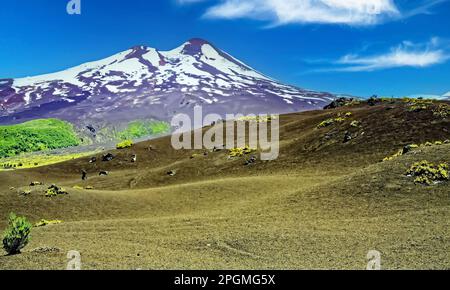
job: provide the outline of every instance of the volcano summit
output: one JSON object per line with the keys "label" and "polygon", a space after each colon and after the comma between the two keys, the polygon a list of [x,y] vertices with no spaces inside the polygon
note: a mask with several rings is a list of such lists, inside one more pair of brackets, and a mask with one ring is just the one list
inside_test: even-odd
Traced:
{"label": "volcano summit", "polygon": [[79,126],[98,123],[113,124],[125,123],[137,119],[147,119],[168,120],[178,113],[191,113],[195,105],[202,105],[204,112],[221,114],[230,113],[285,113],[317,109],[321,108],[333,99],[333,95],[306,90],[283,84],[260,73],[202,39],[191,39],[179,47],[169,51],[160,51],[151,47],[138,46],[99,61],[86,63],[60,72],[25,78],[0,80],[0,124],[17,123],[36,118],[57,118],[69,121]]}

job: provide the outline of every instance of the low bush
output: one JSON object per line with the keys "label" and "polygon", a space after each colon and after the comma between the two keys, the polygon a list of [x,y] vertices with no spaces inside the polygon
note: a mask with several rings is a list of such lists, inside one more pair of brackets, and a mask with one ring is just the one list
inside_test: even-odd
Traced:
{"label": "low bush", "polygon": [[317,127],[317,128],[321,129],[319,128],[324,128],[332,125],[333,123],[334,125],[335,120],[331,118],[326,120],[325,120],[318,124]]}
{"label": "low bush", "polygon": [[229,150],[229,157],[241,157],[245,155],[250,154],[255,151],[257,150],[255,149],[253,149],[248,146],[246,146],[242,148],[234,148]]}
{"label": "low bush", "polygon": [[415,149],[425,147],[438,146],[449,143],[448,140],[444,140],[446,141],[436,141],[432,142],[428,141],[424,143],[419,145],[415,144],[406,145],[403,149],[399,150],[398,152],[391,156],[389,156],[383,159],[383,161],[388,161],[400,156],[401,156]]}
{"label": "low bush", "polygon": [[28,244],[32,227],[31,223],[29,223],[25,217],[19,217],[12,213],[10,213],[8,221],[8,227],[4,233],[3,238],[3,247],[6,252],[11,255],[19,254],[21,250]]}
{"label": "low bush", "polygon": [[131,148],[133,145],[133,141],[129,140],[126,140],[121,142],[116,145],[116,149],[122,149]]}
{"label": "low bush", "polygon": [[49,225],[58,224],[62,223],[62,221],[60,220],[48,220],[42,219],[34,225],[36,226],[34,227],[41,227]]}
{"label": "low bush", "polygon": [[412,165],[405,175],[415,177],[414,182],[419,184],[430,185],[440,182],[449,180],[449,166],[445,163],[443,163],[436,165],[425,160],[424,161],[418,162]]}
{"label": "low bush", "polygon": [[352,116],[352,113],[350,112],[346,112],[348,113],[338,113],[336,117],[327,119],[318,124],[317,127],[319,129],[327,127],[332,125],[336,123],[340,123],[346,121],[346,119]]}
{"label": "low bush", "polygon": [[45,192],[45,196],[48,197],[53,197],[59,195],[66,195],[69,193],[63,188],[59,187],[55,185],[51,185]]}
{"label": "low bush", "polygon": [[437,117],[446,118],[450,116],[450,105],[446,104],[440,104],[434,109],[433,110],[433,115]]}

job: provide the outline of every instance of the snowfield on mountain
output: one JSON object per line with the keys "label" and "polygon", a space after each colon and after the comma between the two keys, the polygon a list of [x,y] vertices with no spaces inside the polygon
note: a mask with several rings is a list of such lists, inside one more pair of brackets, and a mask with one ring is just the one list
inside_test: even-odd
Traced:
{"label": "snowfield on mountain", "polygon": [[138,46],[99,61],[91,62],[59,72],[27,78],[0,80],[0,124],[16,123],[36,118],[59,118],[80,125],[92,124],[96,121],[119,123],[139,119],[149,119],[168,120],[178,113],[192,114],[194,105],[202,105],[205,112],[222,114],[239,112],[243,114],[256,113],[288,113],[322,108],[333,99],[334,95],[306,90],[283,84],[260,73],[204,40],[193,39],[170,51],[160,51],[151,47]]}

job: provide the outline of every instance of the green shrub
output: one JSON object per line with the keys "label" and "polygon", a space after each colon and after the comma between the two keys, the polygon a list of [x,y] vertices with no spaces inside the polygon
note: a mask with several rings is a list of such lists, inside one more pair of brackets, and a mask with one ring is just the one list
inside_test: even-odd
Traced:
{"label": "green shrub", "polygon": [[122,149],[129,148],[133,146],[133,141],[129,140],[124,140],[126,141],[123,141],[117,144],[116,147],[118,149]]}
{"label": "green shrub", "polygon": [[391,156],[386,157],[382,160],[385,161],[389,161],[395,159],[395,158],[403,155],[403,149],[401,149]]}
{"label": "green shrub", "polygon": [[418,162],[412,165],[406,174],[415,178],[414,182],[420,184],[431,185],[435,183],[449,180],[449,169],[448,165],[444,163],[436,165],[424,160],[425,161]]}
{"label": "green shrub", "polygon": [[8,254],[11,255],[19,254],[21,250],[28,244],[32,227],[31,223],[29,223],[25,217],[17,217],[13,212],[9,216],[9,223],[8,227],[4,233],[3,240],[3,247]]}
{"label": "green shrub", "polygon": [[59,195],[66,195],[69,193],[63,188],[59,187],[55,185],[51,185],[45,192],[45,196],[48,197],[53,197]]}
{"label": "green shrub", "polygon": [[245,155],[250,154],[255,151],[257,150],[255,149],[253,149],[248,146],[246,146],[242,148],[234,148],[229,150],[229,157],[241,157]]}
{"label": "green shrub", "polygon": [[317,125],[317,128],[324,128],[329,126],[333,124],[334,124],[334,119],[328,119],[323,121]]}
{"label": "green shrub", "polygon": [[352,112],[348,112],[343,114],[342,113],[338,113],[336,117],[327,119],[318,124],[317,127],[319,129],[327,127],[332,125],[336,123],[340,123],[346,121],[346,119],[352,116]]}
{"label": "green shrub", "polygon": [[408,111],[413,112],[417,112],[421,111],[428,110],[433,103],[433,101],[432,100],[414,99],[405,99],[405,102],[409,103],[407,105]]}

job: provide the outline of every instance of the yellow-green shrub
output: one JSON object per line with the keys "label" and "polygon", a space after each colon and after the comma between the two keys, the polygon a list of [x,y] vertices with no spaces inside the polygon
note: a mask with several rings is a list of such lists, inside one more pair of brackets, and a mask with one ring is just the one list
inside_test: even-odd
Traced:
{"label": "yellow-green shrub", "polygon": [[383,159],[383,161],[387,161],[392,160],[397,157],[401,156],[409,152],[414,149],[419,148],[419,145],[415,144],[410,144],[405,146],[394,154],[395,155],[389,156]]}
{"label": "yellow-green shrub", "polygon": [[131,140],[126,140],[121,142],[116,145],[116,149],[124,149],[129,148],[133,146],[133,141]]}
{"label": "yellow-green shrub", "polygon": [[433,115],[437,117],[445,118],[449,116],[450,116],[450,105],[446,104],[439,104],[433,111]]}
{"label": "yellow-green shrub", "polygon": [[324,128],[329,126],[333,124],[334,124],[334,119],[329,119],[325,120],[318,124],[317,127],[317,128],[321,129],[319,128]]}
{"label": "yellow-green shrub", "polygon": [[28,244],[31,231],[32,227],[31,223],[29,223],[25,217],[19,217],[12,213],[9,216],[8,227],[3,235],[3,247],[9,255],[19,254],[22,248],[24,248]]}
{"label": "yellow-green shrub", "polygon": [[425,160],[424,161],[418,162],[412,165],[406,174],[415,178],[414,182],[420,184],[431,185],[438,182],[445,181],[449,180],[449,171],[448,173],[449,168],[447,164],[443,163],[436,165]]}
{"label": "yellow-green shrub", "polygon": [[332,125],[335,123],[340,123],[345,121],[348,117],[352,116],[352,112],[348,112],[344,114],[340,113],[338,113],[336,117],[327,119],[318,124],[317,127],[319,129],[327,127]]}
{"label": "yellow-green shrub", "polygon": [[242,148],[234,148],[229,150],[229,157],[240,157],[244,155],[249,154],[255,151],[256,150],[249,147],[250,146],[246,146]]}
{"label": "yellow-green shrub", "polygon": [[433,102],[432,100],[414,99],[406,99],[406,102],[408,102],[408,111],[412,112],[416,112],[425,110],[429,109]]}
{"label": "yellow-green shrub", "polygon": [[55,197],[53,196],[68,194],[68,192],[63,188],[59,187],[55,185],[51,185],[45,192],[45,196],[48,197]]}
{"label": "yellow-green shrub", "polygon": [[34,225],[36,226],[34,227],[41,227],[49,225],[58,224],[62,223],[62,221],[60,220],[48,220],[42,219]]}

